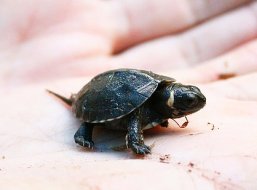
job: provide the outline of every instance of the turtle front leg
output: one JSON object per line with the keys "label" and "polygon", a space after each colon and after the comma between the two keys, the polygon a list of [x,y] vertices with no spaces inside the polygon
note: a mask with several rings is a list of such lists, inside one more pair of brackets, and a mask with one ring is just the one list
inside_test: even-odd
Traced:
{"label": "turtle front leg", "polygon": [[128,133],[126,137],[126,142],[128,147],[130,147],[133,151],[134,153],[139,154],[147,154],[151,153],[150,147],[144,144],[143,136],[141,128],[140,120],[138,112],[136,112],[129,118],[128,123]]}
{"label": "turtle front leg", "polygon": [[92,149],[94,145],[94,141],[93,143],[92,138],[93,126],[94,128],[93,124],[86,123],[82,123],[80,127],[75,134],[74,137],[75,142],[80,145],[84,147],[90,148]]}

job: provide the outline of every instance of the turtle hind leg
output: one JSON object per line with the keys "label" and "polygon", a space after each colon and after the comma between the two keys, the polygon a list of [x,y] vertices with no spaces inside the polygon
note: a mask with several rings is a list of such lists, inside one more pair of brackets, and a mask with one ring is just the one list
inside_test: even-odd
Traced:
{"label": "turtle hind leg", "polygon": [[151,153],[150,147],[144,144],[142,131],[141,128],[139,114],[138,112],[134,112],[136,113],[132,114],[128,121],[128,133],[126,137],[126,142],[127,146],[131,148],[134,153],[139,154],[147,154]]}
{"label": "turtle hind leg", "polygon": [[80,127],[75,134],[74,137],[75,142],[80,145],[84,147],[86,147],[92,149],[94,145],[94,142],[92,140],[92,134],[94,125],[93,124],[85,123],[86,122],[82,123]]}

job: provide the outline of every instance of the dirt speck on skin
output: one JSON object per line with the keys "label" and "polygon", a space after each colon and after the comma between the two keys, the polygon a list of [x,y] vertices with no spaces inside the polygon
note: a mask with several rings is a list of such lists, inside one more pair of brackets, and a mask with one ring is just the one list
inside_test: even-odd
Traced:
{"label": "dirt speck on skin", "polygon": [[225,80],[236,76],[236,74],[234,73],[222,73],[224,74],[219,74],[218,77],[218,79],[223,80]]}
{"label": "dirt speck on skin", "polygon": [[193,133],[187,134],[190,136],[203,134],[203,132],[199,132],[195,133]]}
{"label": "dirt speck on skin", "polygon": [[206,124],[212,127],[211,130],[214,130],[215,129],[215,125],[212,123],[209,122]]}
{"label": "dirt speck on skin", "polygon": [[230,71],[229,70],[229,64],[226,60],[224,63],[224,73],[222,73],[218,74],[218,79],[223,80],[225,80],[236,76],[237,74]]}
{"label": "dirt speck on skin", "polygon": [[192,168],[193,168],[195,164],[191,162],[187,165]]}
{"label": "dirt speck on skin", "polygon": [[188,121],[184,122],[180,127],[181,128],[186,128],[189,123]]}
{"label": "dirt speck on skin", "polygon": [[159,157],[159,161],[162,163],[169,163],[170,161],[170,155],[168,154],[164,155],[162,155]]}
{"label": "dirt speck on skin", "polygon": [[5,159],[5,156],[2,156],[2,159]]}

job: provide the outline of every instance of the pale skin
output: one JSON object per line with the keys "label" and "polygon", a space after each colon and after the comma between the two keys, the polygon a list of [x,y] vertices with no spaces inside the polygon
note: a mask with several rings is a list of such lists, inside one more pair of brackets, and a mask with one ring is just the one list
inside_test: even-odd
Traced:
{"label": "pale skin", "polygon": [[[252,189],[257,186],[257,142],[256,138],[257,130],[257,90],[256,86],[257,76],[257,15],[257,2],[249,0],[205,1],[174,0],[148,1],[125,0],[121,1],[82,1],[58,0],[54,1],[32,0],[14,1],[6,0],[1,2],[0,11],[0,106],[0,180],[1,188],[19,187],[19,189],[102,189],[174,189]],[[206,108],[188,117],[189,123],[185,129],[180,129],[172,120],[167,128],[158,127],[145,132],[145,143],[152,146],[152,154],[145,157],[137,157],[129,150],[116,151],[125,141],[123,133],[97,130],[94,135],[96,148],[92,151],[85,150],[74,143],[73,136],[80,124],[65,105],[45,92],[46,87],[68,96],[73,92],[77,92],[92,76],[103,71],[122,67],[128,67],[149,70],[176,78],[178,82],[197,85],[207,97]],[[219,80],[228,76],[233,77],[226,80]],[[178,120],[181,125],[184,119]]]}

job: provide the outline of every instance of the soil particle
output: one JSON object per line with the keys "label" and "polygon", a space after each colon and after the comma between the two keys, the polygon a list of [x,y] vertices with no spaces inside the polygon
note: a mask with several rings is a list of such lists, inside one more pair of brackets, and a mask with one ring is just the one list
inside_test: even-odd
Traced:
{"label": "soil particle", "polygon": [[159,161],[162,163],[169,163],[170,161],[170,155],[168,154],[164,154],[166,155],[162,155],[159,157]]}

